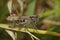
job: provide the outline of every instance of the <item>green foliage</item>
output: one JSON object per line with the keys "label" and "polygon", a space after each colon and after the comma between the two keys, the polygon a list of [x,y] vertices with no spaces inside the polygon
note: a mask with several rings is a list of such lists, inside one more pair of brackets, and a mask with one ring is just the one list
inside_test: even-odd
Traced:
{"label": "green foliage", "polygon": [[50,10],[40,14],[39,17],[42,18],[53,15],[54,14],[56,14],[60,12],[60,10],[59,12],[60,8],[55,8],[57,9]]}
{"label": "green foliage", "polygon": [[[3,2],[3,0],[0,0],[0,3],[2,3],[0,6],[1,8],[0,11],[0,22],[5,18],[8,12],[7,5],[7,3],[2,4],[4,3]],[[3,6],[1,7],[1,5],[3,5],[5,6]],[[7,2],[7,1],[6,0],[6,2]]]}
{"label": "green foliage", "polygon": [[27,14],[26,15],[30,16],[34,14],[35,8],[36,0],[31,0],[33,1],[30,1],[28,5]]}

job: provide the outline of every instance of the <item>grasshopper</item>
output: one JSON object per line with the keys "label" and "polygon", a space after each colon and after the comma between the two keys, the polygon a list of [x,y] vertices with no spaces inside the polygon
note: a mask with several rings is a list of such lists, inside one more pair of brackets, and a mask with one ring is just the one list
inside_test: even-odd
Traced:
{"label": "grasshopper", "polygon": [[35,15],[31,16],[20,16],[22,17],[17,16],[14,14],[12,15],[7,17],[6,19],[9,23],[10,22],[14,23],[14,25],[26,25],[31,24],[34,25],[32,24],[36,25],[36,24],[39,20],[38,16]]}

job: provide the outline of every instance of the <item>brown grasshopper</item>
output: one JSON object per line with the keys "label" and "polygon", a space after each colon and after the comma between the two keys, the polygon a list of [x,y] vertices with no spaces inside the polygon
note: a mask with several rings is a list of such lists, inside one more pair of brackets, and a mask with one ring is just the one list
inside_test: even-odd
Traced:
{"label": "brown grasshopper", "polygon": [[[36,24],[39,20],[38,16],[34,15],[32,16],[20,16],[22,17],[17,16],[14,14],[12,15],[7,17],[6,20],[13,23],[15,25],[26,25],[30,24],[34,25],[32,24],[36,25]],[[13,25],[13,27],[14,27],[14,26]]]}

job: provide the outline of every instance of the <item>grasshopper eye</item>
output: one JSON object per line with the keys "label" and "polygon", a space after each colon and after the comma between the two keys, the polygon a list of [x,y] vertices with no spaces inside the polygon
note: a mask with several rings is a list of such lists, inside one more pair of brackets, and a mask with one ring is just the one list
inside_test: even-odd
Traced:
{"label": "grasshopper eye", "polygon": [[23,19],[23,22],[25,22],[25,19]]}

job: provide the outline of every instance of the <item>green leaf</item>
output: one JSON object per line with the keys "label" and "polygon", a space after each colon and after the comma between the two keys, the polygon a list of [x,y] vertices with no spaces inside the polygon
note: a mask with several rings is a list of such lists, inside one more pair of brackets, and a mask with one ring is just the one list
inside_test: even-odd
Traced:
{"label": "green leaf", "polygon": [[59,13],[60,12],[60,8],[56,8],[52,10],[50,10],[40,14],[39,17],[42,18],[49,16],[53,14]]}
{"label": "green leaf", "polygon": [[26,15],[30,16],[34,14],[35,8],[36,0],[33,0],[29,3]]}
{"label": "green leaf", "polygon": [[5,18],[8,12],[7,5],[5,3],[5,5],[0,12],[0,22]]}

